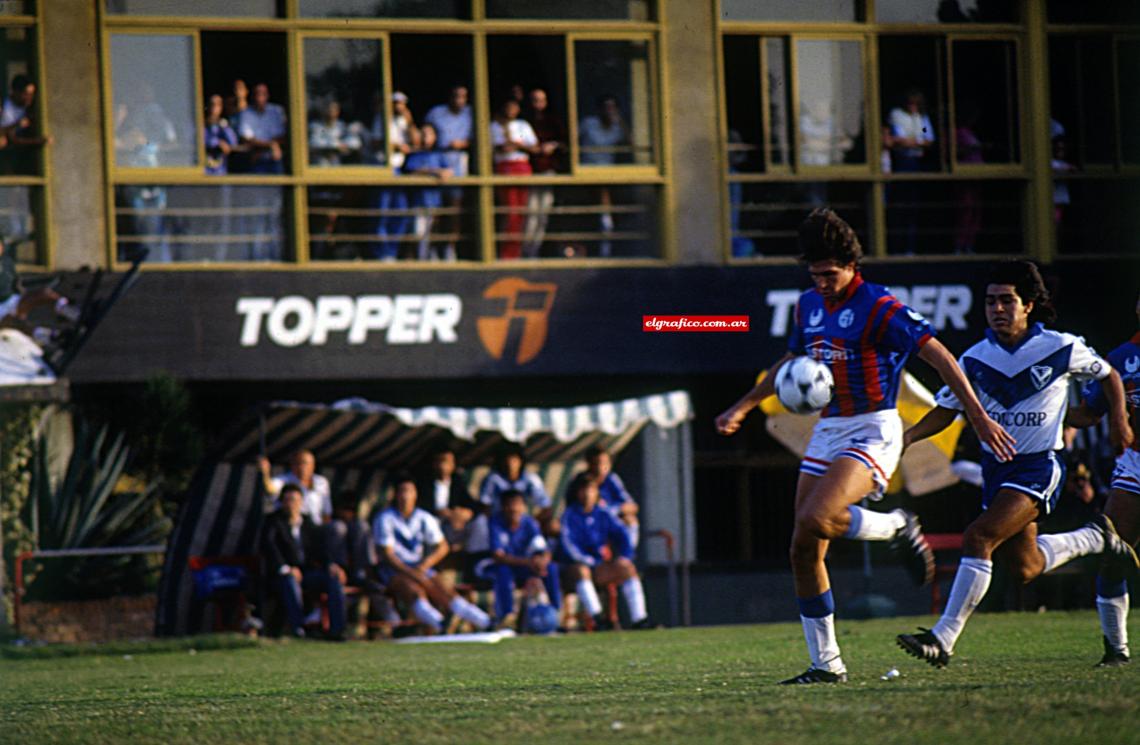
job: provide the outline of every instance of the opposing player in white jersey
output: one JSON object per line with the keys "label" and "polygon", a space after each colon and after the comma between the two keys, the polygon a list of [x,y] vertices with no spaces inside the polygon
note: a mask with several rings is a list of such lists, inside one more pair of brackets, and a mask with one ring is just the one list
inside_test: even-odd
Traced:
{"label": "opposing player in white jersey", "polygon": [[[1118,571],[1106,566],[1098,575],[1096,584],[1097,594],[1096,603],[1103,633],[1104,653],[1098,667],[1114,667],[1130,662],[1127,629],[1127,619],[1130,605],[1126,578]],[[1112,476],[1111,488],[1104,511],[1113,522],[1122,538],[1134,547],[1140,539],[1140,441],[1134,441],[1132,446],[1118,457]],[[1122,378],[1133,430],[1140,428],[1140,330],[1132,338],[1109,353],[1107,359]],[[1085,389],[1083,404],[1070,410],[1065,424],[1080,427],[1093,425],[1107,412],[1103,386],[1094,381]],[[1134,309],[1140,321],[1140,297]]]}
{"label": "opposing player in white jersey", "polygon": [[374,540],[380,551],[383,563],[379,570],[379,579],[395,597],[410,605],[416,619],[436,632],[443,630],[444,617],[440,609],[446,609],[480,629],[486,629],[492,622],[486,613],[440,583],[433,569],[448,553],[449,548],[437,519],[429,513],[416,507],[417,493],[414,479],[408,474],[398,474],[393,480],[394,494],[391,506],[376,516],[373,525]]}
{"label": "opposing player in white jersey", "polygon": [[[986,337],[963,354],[959,363],[989,415],[1017,439],[1018,455],[1002,463],[983,445],[983,513],[964,531],[962,557],[944,613],[933,629],[896,637],[904,651],[939,668],[947,664],[965,624],[990,586],[994,552],[1000,548],[1018,578],[1026,582],[1079,556],[1101,553],[1107,566],[1134,573],[1140,564],[1134,551],[1117,534],[1110,519],[1102,515],[1078,530],[1052,535],[1038,535],[1036,521],[1054,507],[1064,480],[1063,465],[1054,452],[1061,448],[1069,378],[1101,381],[1111,413],[1110,436],[1117,449],[1131,445],[1134,436],[1125,413],[1124,391],[1118,374],[1077,336],[1046,329],[1042,324],[1055,318],[1048,292],[1035,265],[1024,260],[1000,263],[991,274],[985,291]],[[957,397],[945,388],[937,395],[936,408],[904,434],[904,447],[937,433],[953,421],[961,407]]]}

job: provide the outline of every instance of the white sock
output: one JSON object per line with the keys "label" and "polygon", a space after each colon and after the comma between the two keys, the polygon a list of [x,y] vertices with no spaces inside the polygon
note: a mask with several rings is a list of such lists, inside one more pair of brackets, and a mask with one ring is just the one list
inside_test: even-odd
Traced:
{"label": "white sock", "polygon": [[485,629],[491,624],[491,620],[488,615],[479,608],[463,598],[456,595],[450,602],[450,608],[452,612],[474,625],[480,629]]}
{"label": "white sock", "polygon": [[993,561],[970,557],[963,557],[960,562],[944,613],[931,631],[948,654],[952,652],[954,646],[964,627],[967,620],[985,595],[991,583]]}
{"label": "white sock", "polygon": [[814,668],[834,673],[845,672],[845,667],[842,661],[834,629],[834,613],[818,618],[801,617],[805,638],[812,664]]}
{"label": "white sock", "polygon": [[413,613],[420,622],[430,627],[436,631],[442,630],[443,615],[425,598],[418,598],[413,604]]}
{"label": "white sock", "polygon": [[1096,602],[1102,630],[1111,648],[1118,652],[1129,654],[1127,627],[1127,618],[1130,604],[1129,595],[1126,593],[1120,596],[1108,598],[1097,596]]}
{"label": "white sock", "polygon": [[851,520],[850,525],[844,536],[849,539],[869,541],[882,541],[891,539],[906,523],[905,513],[900,508],[887,513],[877,512],[853,505],[848,507]]}
{"label": "white sock", "polygon": [[580,579],[576,586],[576,591],[580,601],[587,614],[592,617],[597,615],[602,612],[601,604],[592,580],[588,579]]}
{"label": "white sock", "polygon": [[635,623],[644,620],[647,616],[645,596],[640,578],[636,576],[626,581],[621,587],[625,599],[630,616],[630,622]]}
{"label": "white sock", "polygon": [[1039,535],[1037,539],[1037,547],[1043,555],[1045,560],[1045,567],[1043,573],[1062,565],[1075,558],[1086,555],[1103,552],[1105,543],[1103,535],[1100,530],[1092,527],[1085,527],[1065,533]]}

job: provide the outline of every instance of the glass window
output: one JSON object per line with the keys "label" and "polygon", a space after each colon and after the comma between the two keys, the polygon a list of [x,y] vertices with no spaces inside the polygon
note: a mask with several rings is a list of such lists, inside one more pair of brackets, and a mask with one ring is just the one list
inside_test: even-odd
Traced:
{"label": "glass window", "polygon": [[407,187],[395,186],[375,188],[319,186],[308,189],[308,218],[311,258],[317,261],[342,260],[377,260],[386,262],[400,260],[448,261],[477,259],[479,255],[476,238],[478,232],[474,207],[478,203],[474,189],[463,189],[464,195],[458,201],[461,207],[449,206],[450,187],[417,185]]}
{"label": "glass window", "polygon": [[650,0],[575,0],[569,3],[562,0],[530,0],[523,2],[516,0],[487,0],[486,15],[490,18],[591,20],[612,20],[649,21],[653,20],[652,12],[653,4]]}
{"label": "glass window", "polygon": [[875,11],[878,22],[883,23],[1014,23],[1018,20],[1016,0],[965,0],[965,2],[940,0],[876,0]]}
{"label": "glass window", "polygon": [[800,0],[721,0],[721,11],[722,19],[728,21],[793,21],[848,22],[857,21],[861,19],[856,0],[813,0],[807,3]]}
{"label": "glass window", "polygon": [[1135,24],[1140,23],[1140,4],[1131,1],[1111,0],[1083,0],[1079,3],[1072,0],[1047,0],[1047,17],[1049,22],[1058,24],[1071,23]]}
{"label": "glass window", "polygon": [[[390,133],[385,125],[386,113],[382,68],[383,60],[382,43],[379,39],[309,38],[304,43],[308,146],[308,164],[321,167],[379,165],[387,163],[387,139],[392,138],[399,148],[407,137],[406,116],[398,116]],[[400,113],[407,110],[394,101]]]}
{"label": "glass window", "polygon": [[730,172],[756,172],[764,170],[764,159],[761,144],[764,140],[764,131],[761,113],[762,100],[761,85],[761,67],[759,53],[761,40],[753,36],[726,35],[723,40],[724,65],[728,135],[728,160]]}
{"label": "glass window", "polygon": [[31,27],[18,26],[0,29],[0,86],[3,90],[0,100],[4,102],[0,117],[0,128],[9,132],[0,139],[0,175],[36,175],[41,172],[40,157],[44,140],[38,122],[38,85],[32,67],[35,58],[34,33]]}
{"label": "glass window", "polygon": [[945,95],[944,48],[940,38],[923,36],[892,36],[879,38],[880,80],[884,153],[882,155],[884,171],[900,173],[939,170],[944,168],[945,138],[942,100]]}
{"label": "glass window", "polygon": [[0,238],[4,244],[4,252],[14,257],[16,262],[22,264],[34,264],[40,262],[39,246],[42,239],[38,234],[36,217],[39,189],[33,186],[0,186]]}
{"label": "glass window", "polygon": [[0,0],[0,16],[35,15],[35,4],[34,0]]}
{"label": "glass window", "polygon": [[[499,124],[493,125],[490,134],[496,173],[514,175],[567,173],[569,138],[566,116],[567,100],[566,51],[564,36],[490,36],[487,44],[492,118]],[[504,126],[503,107],[507,100],[520,101],[518,121]],[[512,140],[527,139],[528,145],[520,150],[509,146],[503,133],[510,130]]]}
{"label": "glass window", "polygon": [[271,18],[283,16],[284,0],[242,0],[238,2],[231,0],[195,0],[191,3],[184,0],[106,0],[106,10],[109,15],[191,16],[200,17],[250,17]]}
{"label": "glass window", "polygon": [[196,145],[194,103],[196,97],[193,67],[193,39],[185,35],[154,35],[114,34],[111,39],[113,122],[115,165],[120,168],[148,168],[196,165],[198,152]]}
{"label": "glass window", "polygon": [[957,163],[962,164],[1015,162],[1019,160],[1019,148],[1015,48],[1012,41],[954,41],[952,50],[954,63],[955,142]]}
{"label": "glass window", "polygon": [[575,59],[577,92],[579,163],[584,166],[637,165],[653,163],[654,159],[654,136],[652,86],[648,41],[578,41],[575,45]]}
{"label": "glass window", "polygon": [[1055,159],[1080,166],[1115,163],[1117,143],[1112,80],[1112,39],[1108,36],[1081,37],[1068,35],[1052,35],[1049,41],[1051,116],[1050,127]]}
{"label": "glass window", "polygon": [[226,184],[212,186],[120,185],[115,190],[115,208],[118,260],[131,261],[142,248],[148,251],[147,261],[151,263],[247,261],[282,261],[285,255],[286,190],[275,186],[237,186]]}
{"label": "glass window", "polygon": [[[213,96],[221,96],[223,101],[223,117],[239,139],[239,146],[226,157],[225,172],[233,174],[255,173],[278,174],[288,171],[290,162],[289,129],[287,115],[289,90],[286,57],[285,35],[281,33],[246,32],[203,32],[201,33],[202,85],[207,101]],[[207,163],[207,173],[219,173],[212,164]],[[216,160],[216,153],[208,153],[210,160]]]}
{"label": "glass window", "polygon": [[619,185],[573,186],[562,187],[504,185],[495,188],[496,237],[497,257],[501,259],[536,258],[657,258],[659,242],[657,212],[658,190],[655,186]]}
{"label": "glass window", "polygon": [[471,17],[470,0],[299,0],[299,10],[301,17],[316,18],[444,18],[465,19]]}
{"label": "glass window", "polygon": [[[391,36],[391,57],[393,88],[393,98],[406,97],[408,132],[431,123],[436,139],[435,149],[442,151],[453,176],[466,176],[477,172],[477,160],[474,156],[475,141],[473,111],[471,104],[471,86],[473,78],[471,38],[463,36],[443,35],[395,34]],[[398,167],[400,158],[396,155],[393,165]],[[454,191],[457,200],[461,194]]]}
{"label": "glass window", "polygon": [[1140,102],[1136,94],[1140,89],[1140,40],[1121,40],[1117,47],[1118,69],[1118,99],[1120,103],[1119,117],[1123,162],[1129,164],[1140,164]]}
{"label": "glass window", "polygon": [[950,254],[1014,254],[1023,252],[1022,197],[1024,183],[1017,181],[935,181],[896,181],[887,185],[886,194],[886,216],[888,253],[898,256]]}
{"label": "glass window", "polygon": [[1058,174],[1054,184],[1054,214],[1058,251],[1063,255],[1096,254],[1108,253],[1136,255],[1136,237],[1140,232],[1140,211],[1135,208],[1140,202],[1140,180],[1065,178],[1063,174]]}
{"label": "glass window", "polygon": [[808,212],[817,207],[827,205],[836,210],[855,230],[864,246],[869,246],[869,186],[863,182],[826,182],[762,183],[729,183],[732,258],[751,258],[798,255],[798,227]]}
{"label": "glass window", "polygon": [[862,46],[858,41],[801,40],[796,43],[797,82],[799,94],[799,142],[798,161],[801,166],[823,166],[866,162],[864,127],[864,108]]}

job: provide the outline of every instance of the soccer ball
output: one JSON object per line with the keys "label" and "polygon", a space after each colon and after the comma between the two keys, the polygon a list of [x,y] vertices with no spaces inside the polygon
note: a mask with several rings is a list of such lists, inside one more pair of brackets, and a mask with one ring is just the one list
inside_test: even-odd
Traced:
{"label": "soccer ball", "polygon": [[526,624],[528,631],[535,634],[549,634],[557,630],[559,618],[557,610],[548,604],[542,603],[533,606],[527,609]]}
{"label": "soccer ball", "polygon": [[807,414],[821,410],[831,401],[834,385],[832,374],[827,366],[806,356],[800,356],[790,360],[780,367],[776,374],[775,383],[776,395],[783,406],[791,412],[798,414]]}

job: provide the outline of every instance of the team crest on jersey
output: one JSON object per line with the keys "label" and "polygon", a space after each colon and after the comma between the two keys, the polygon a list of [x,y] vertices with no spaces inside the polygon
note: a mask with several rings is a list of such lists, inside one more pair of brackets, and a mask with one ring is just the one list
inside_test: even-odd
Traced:
{"label": "team crest on jersey", "polygon": [[1125,373],[1132,375],[1140,369],[1140,356],[1133,356],[1124,361]]}
{"label": "team crest on jersey", "polygon": [[847,328],[851,326],[854,321],[854,312],[850,309],[846,309],[839,314],[838,323],[841,328]]}
{"label": "team crest on jersey", "polygon": [[1037,390],[1043,390],[1052,378],[1053,372],[1052,366],[1042,365],[1035,365],[1030,368],[1031,378],[1033,384]]}
{"label": "team crest on jersey", "polygon": [[808,326],[818,326],[822,322],[824,313],[823,309],[817,309],[811,313],[808,320]]}

